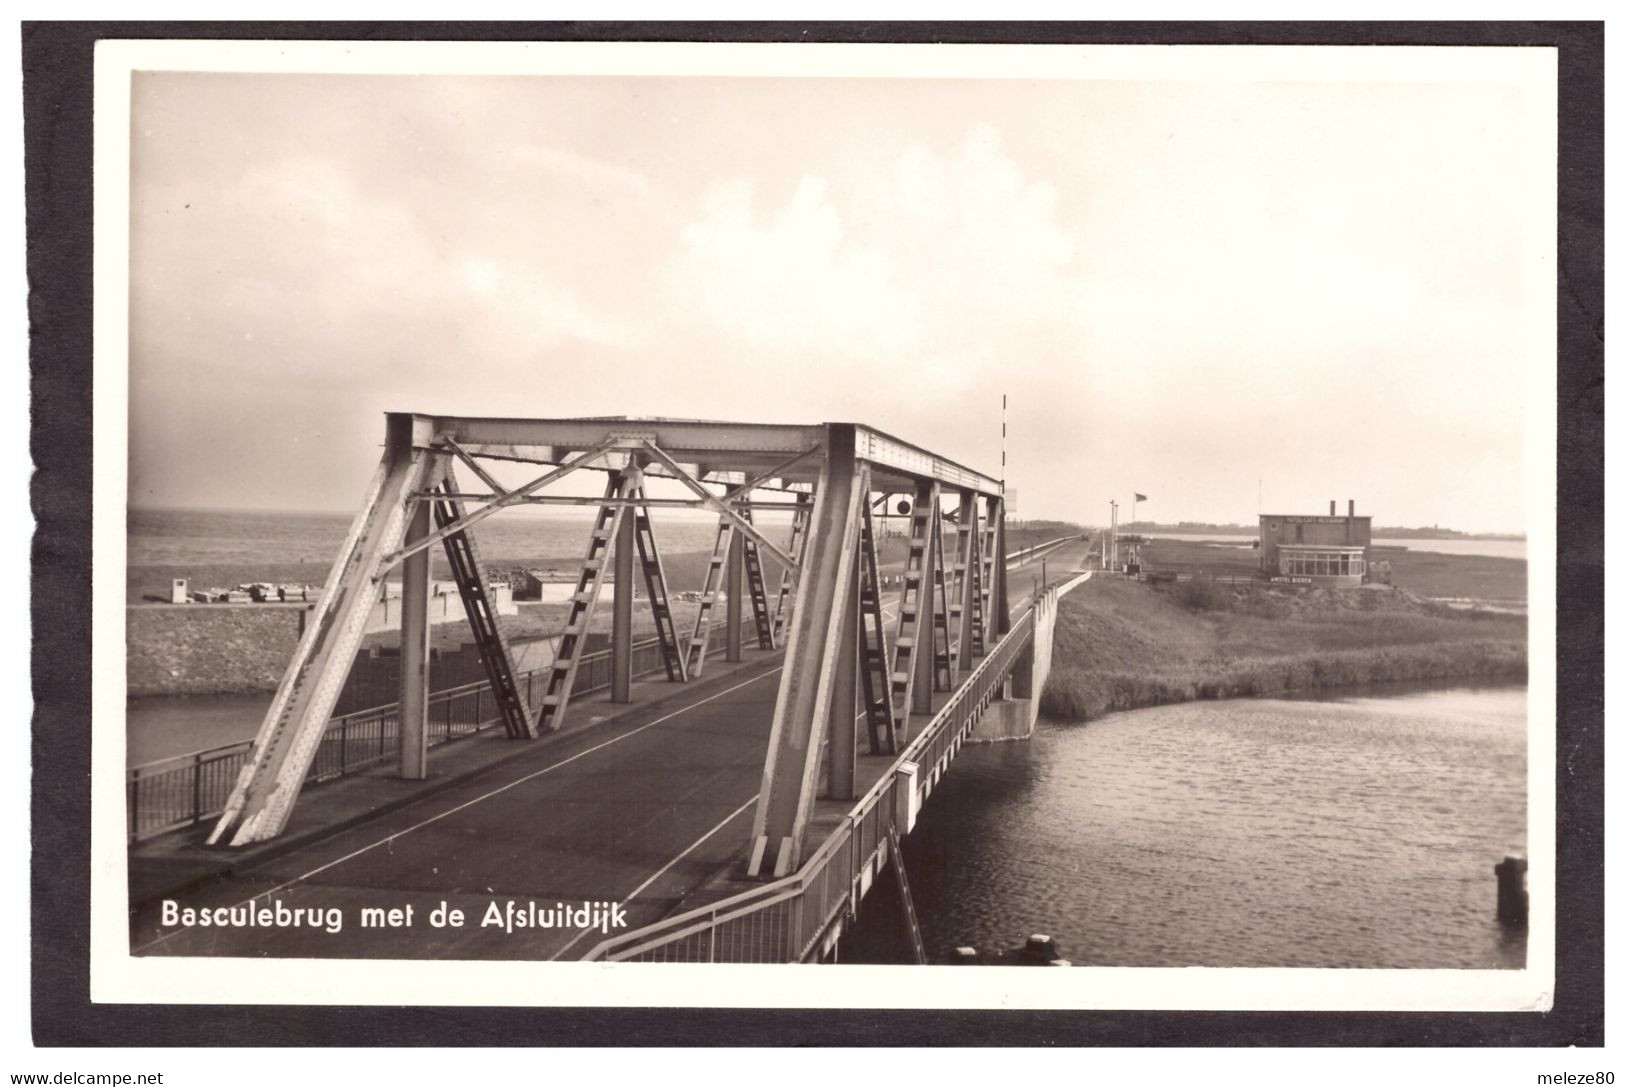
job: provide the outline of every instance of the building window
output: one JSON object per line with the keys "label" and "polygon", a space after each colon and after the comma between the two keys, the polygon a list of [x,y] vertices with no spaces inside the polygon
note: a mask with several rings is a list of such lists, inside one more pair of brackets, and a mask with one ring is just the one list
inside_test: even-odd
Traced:
{"label": "building window", "polygon": [[1282,548],[1279,554],[1278,567],[1281,575],[1295,577],[1344,578],[1365,576],[1368,567],[1363,551],[1358,549],[1342,550],[1311,550],[1292,548]]}

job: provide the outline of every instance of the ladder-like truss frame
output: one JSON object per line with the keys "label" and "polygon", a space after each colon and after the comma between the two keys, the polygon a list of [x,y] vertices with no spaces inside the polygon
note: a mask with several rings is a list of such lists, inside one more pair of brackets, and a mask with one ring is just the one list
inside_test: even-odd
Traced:
{"label": "ladder-like truss frame", "polygon": [[736,533],[734,523],[724,516],[719,521],[713,549],[707,564],[692,632],[686,646],[686,675],[697,678],[702,674],[712,630],[711,612],[721,596],[734,537]]}
{"label": "ladder-like truss frame", "polygon": [[[505,731],[512,738],[533,736],[530,712],[517,682],[511,651],[497,613],[491,602],[474,534],[466,531],[449,534],[443,541],[449,565],[463,604],[487,678],[496,701]],[[434,522],[438,529],[454,525],[465,516],[461,500],[439,497],[432,501]],[[439,495],[455,494],[457,490],[452,464],[447,459],[437,491]]]}
{"label": "ladder-like truss frame", "polygon": [[662,660],[669,681],[685,682],[687,678],[683,652],[675,629],[664,570],[657,544],[644,487],[640,484],[632,496],[641,502],[633,508],[638,559],[643,575],[652,618],[656,628]]}
{"label": "ladder-like truss frame", "polygon": [[[799,562],[804,548],[812,507],[813,495],[805,491],[797,491],[795,509],[787,552],[794,561]],[[795,582],[794,570],[787,568],[782,572],[772,622],[772,634],[773,646],[777,648],[783,645],[784,629],[788,614],[788,608]]]}
{"label": "ladder-like truss frame", "polygon": [[[589,537],[587,550],[570,603],[570,611],[545,683],[534,731],[538,734],[559,730],[574,687],[576,671],[586,646],[594,612],[602,591],[612,550],[620,535],[621,523],[627,509],[625,504],[606,502],[599,509]],[[616,471],[611,473],[606,484],[605,499],[630,500],[639,485],[633,476]],[[631,584],[617,586],[617,593],[631,593]]]}
{"label": "ladder-like truss frame", "polygon": [[889,677],[890,667],[878,569],[878,556],[871,504],[866,500],[863,504],[860,531],[860,586],[858,623],[859,657],[857,664],[861,677],[863,702],[869,737],[869,754],[874,755],[894,755],[900,750],[900,736],[893,713],[891,686]]}
{"label": "ladder-like truss frame", "polygon": [[[768,603],[760,549],[754,541],[746,537],[741,539],[745,581],[751,602],[753,624],[757,634],[758,647],[763,650],[772,650],[775,646],[771,616]],[[742,505],[739,512],[746,521],[753,521],[749,505]]]}

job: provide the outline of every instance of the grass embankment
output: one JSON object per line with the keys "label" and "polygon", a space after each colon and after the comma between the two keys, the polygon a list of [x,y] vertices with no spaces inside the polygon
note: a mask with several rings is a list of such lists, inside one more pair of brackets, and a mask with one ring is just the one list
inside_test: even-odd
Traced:
{"label": "grass embankment", "polygon": [[1278,590],[1261,586],[1230,586],[1199,580],[1159,589],[1140,582],[1107,577],[1084,584],[1063,599],[1057,618],[1052,669],[1041,701],[1044,714],[1061,720],[1087,720],[1115,711],[1199,699],[1278,696],[1300,691],[1383,682],[1524,677],[1528,645],[1523,617],[1452,611],[1402,590],[1350,589]]}

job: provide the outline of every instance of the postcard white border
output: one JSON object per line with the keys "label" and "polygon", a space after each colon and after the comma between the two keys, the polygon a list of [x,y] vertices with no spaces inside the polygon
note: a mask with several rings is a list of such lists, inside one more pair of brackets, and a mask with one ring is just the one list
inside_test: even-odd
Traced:
{"label": "postcard white border", "polygon": [[[95,204],[95,447],[94,486],[91,998],[96,1002],[720,1007],[1468,1011],[1550,1009],[1554,974],[1556,525],[1556,440],[1556,48],[1488,47],[967,45],[607,43],[103,41],[96,51]],[[1550,152],[1528,162],[1527,197],[1546,213],[1528,220],[1528,289],[1552,299],[1550,312],[1527,328],[1527,463],[1530,663],[1529,853],[1532,915],[1527,968],[1518,971],[1254,969],[929,970],[848,965],[825,971],[793,967],[384,961],[136,958],[129,954],[124,799],[124,590],[127,406],[130,74],[155,69],[236,72],[296,72],[1108,80],[1501,82],[1520,88],[1524,131]]]}

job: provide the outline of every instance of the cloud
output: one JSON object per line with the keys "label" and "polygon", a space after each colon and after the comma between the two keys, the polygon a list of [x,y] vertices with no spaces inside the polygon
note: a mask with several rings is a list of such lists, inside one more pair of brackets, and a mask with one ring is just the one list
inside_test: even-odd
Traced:
{"label": "cloud", "polygon": [[[500,411],[518,388],[539,389],[567,357],[595,350],[616,351],[638,341],[642,333],[538,269],[507,254],[489,255],[477,230],[450,230],[396,193],[367,185],[339,162],[297,156],[254,167],[228,183],[193,189],[173,185],[144,187],[132,227],[131,432],[132,485],[143,500],[210,500],[308,504],[292,480],[324,479],[323,455],[347,470],[374,457],[376,411],[389,410]],[[288,482],[268,480],[258,468],[275,460],[288,472]],[[256,479],[246,493],[232,471]],[[288,443],[301,433],[309,439],[304,451]],[[213,451],[209,459],[190,452],[201,446]]]}
{"label": "cloud", "polygon": [[521,145],[513,149],[512,154],[515,164],[525,169],[534,168],[545,170],[573,183],[580,183],[590,191],[609,189],[634,197],[644,205],[656,205],[658,195],[648,178],[640,172],[603,160],[562,148],[531,145]]}
{"label": "cloud", "polygon": [[573,341],[623,348],[642,344],[646,339],[640,328],[605,317],[572,292],[522,262],[469,257],[456,264],[452,275],[464,291],[465,301],[479,308],[478,318],[470,322],[478,331],[473,334],[496,350],[518,344],[538,347]]}
{"label": "cloud", "polygon": [[696,217],[680,231],[681,247],[665,274],[671,308],[680,321],[738,347],[770,355],[817,359],[834,375],[861,379],[878,394],[907,393],[917,409],[963,399],[968,391],[996,377],[1015,358],[1028,362],[1072,335],[1074,320],[1066,304],[1076,249],[1072,234],[1059,219],[1054,186],[1032,179],[1007,151],[996,128],[974,124],[947,153],[920,142],[906,143],[882,159],[831,163],[829,174],[803,176],[779,207],[762,197],[767,184],[744,176],[721,181],[707,190]]}
{"label": "cloud", "polygon": [[458,251],[465,232],[447,230],[394,193],[366,188],[338,162],[313,158],[291,158],[248,170],[235,182],[195,198],[172,188],[152,194],[137,233],[132,261],[136,349],[149,360],[192,355],[204,367],[255,354],[289,378],[365,380],[371,375],[439,366],[452,357],[475,351],[499,367],[563,343],[624,344],[635,340],[634,330],[599,312],[567,288],[522,261]]}
{"label": "cloud", "polygon": [[803,176],[783,209],[760,215],[755,184],[740,177],[713,186],[705,195],[700,218],[680,229],[680,249],[665,272],[672,312],[681,323],[696,324],[745,347],[772,354],[810,354],[849,362],[874,363],[911,353],[918,334],[914,293],[895,280],[888,255],[849,237],[822,177]]}

